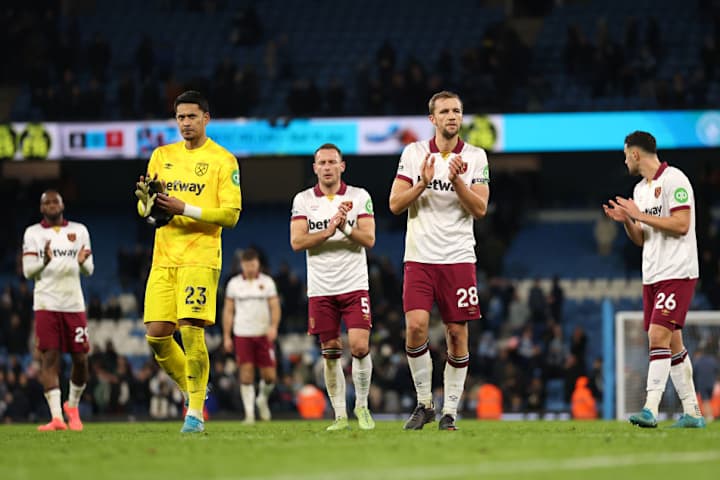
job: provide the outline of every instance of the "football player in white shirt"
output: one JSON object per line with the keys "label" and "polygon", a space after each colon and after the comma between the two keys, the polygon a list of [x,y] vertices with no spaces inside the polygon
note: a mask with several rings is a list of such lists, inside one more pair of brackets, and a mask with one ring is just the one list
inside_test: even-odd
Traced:
{"label": "football player in white shirt", "polygon": [[[94,267],[89,234],[87,228],[82,224],[65,220],[63,199],[56,190],[46,190],[41,197],[40,208],[43,218],[42,222],[29,226],[25,231],[23,241],[23,272],[25,277],[35,281],[33,305],[37,346],[41,354],[41,379],[52,418],[49,423],[38,427],[39,431],[71,430],[80,431],[84,428],[79,415],[78,403],[86,386],[88,375],[87,355],[89,344],[85,306],[79,275],[92,275]],[[61,391],[59,385],[60,356],[62,352],[70,352],[72,360],[72,366],[68,400],[61,406]],[[63,410],[67,416],[68,424],[63,420]]]}
{"label": "football player in white shirt", "polygon": [[459,137],[462,120],[462,102],[456,93],[444,91],[433,95],[429,102],[429,119],[436,129],[432,140],[415,142],[406,146],[402,154],[390,195],[390,209],[397,216],[408,210],[404,266],[403,304],[406,317],[406,351],[417,395],[417,406],[403,428],[416,431],[436,418],[432,400],[432,362],[428,345],[428,327],[433,302],[437,303],[445,326],[447,349],[447,361],[444,372],[444,402],[439,426],[440,430],[456,430],[457,407],[463,392],[469,358],[467,322],[480,318],[476,273],[476,261],[474,249],[473,220],[484,217],[487,211],[489,196],[489,178],[487,157],[484,150],[465,143]]}
{"label": "football player in white shirt", "polygon": [[[281,312],[280,304],[274,279],[260,271],[260,261],[258,252],[250,247],[241,253],[241,274],[231,277],[226,288],[223,316],[224,347],[226,352],[232,352],[234,347],[239,372],[240,390],[245,413],[245,423],[252,425],[255,421],[255,404],[261,420],[268,421],[272,418],[268,402],[269,396],[274,388],[277,376],[274,343],[277,338]],[[255,396],[255,367],[259,368],[260,378],[257,399]]]}
{"label": "football player in white shirt", "polygon": [[365,249],[373,247],[375,242],[375,225],[372,201],[366,190],[343,183],[342,176],[346,166],[338,146],[331,144],[325,144],[316,149],[313,168],[318,180],[316,185],[297,194],[293,202],[290,232],[293,251],[305,250],[307,258],[308,332],[319,336],[324,364],[324,375],[328,394],[335,412],[335,422],[327,428],[328,431],[349,429],[345,398],[346,384],[341,362],[342,349],[340,320],[345,323],[352,360],[352,376],[356,394],[355,413],[360,428],[366,430],[374,429],[375,425],[367,405],[372,369],[371,357],[369,353],[369,337],[371,326],[371,312],[367,263]]}
{"label": "football player in white shirt", "polygon": [[669,375],[683,404],[684,413],[673,426],[677,428],[701,428],[706,426],[698,405],[693,379],[691,360],[683,343],[682,331],[699,275],[695,225],[695,209],[693,189],[688,179],[679,169],[660,162],[657,153],[656,140],[649,132],[635,131],[625,138],[624,155],[629,174],[644,177],[634,188],[633,198],[617,197],[603,206],[605,214],[614,220],[624,224],[628,237],[643,250],[642,274],[643,282],[644,329],[648,332],[649,346],[649,362],[646,403],[643,409],[629,418],[632,424],[648,428],[657,428],[658,409]]}

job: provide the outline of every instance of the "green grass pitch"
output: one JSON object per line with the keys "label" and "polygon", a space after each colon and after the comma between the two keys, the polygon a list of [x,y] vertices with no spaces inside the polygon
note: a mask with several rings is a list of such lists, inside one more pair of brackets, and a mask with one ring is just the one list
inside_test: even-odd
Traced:
{"label": "green grass pitch", "polygon": [[401,421],[378,421],[375,431],[360,431],[352,420],[352,429],[345,432],[325,432],[328,421],[275,421],[247,426],[237,421],[209,421],[206,434],[185,436],[178,433],[182,422],[87,423],[83,432],[35,432],[35,425],[0,425],[0,478],[10,480],[35,479],[111,480],[154,479],[262,479],[281,480],[426,479],[528,478],[537,479],[643,479],[684,478],[696,480],[720,478],[720,422],[712,423],[704,430],[669,430],[666,423],[653,430],[640,429],[623,422],[524,421],[482,422],[472,419],[460,419],[457,432],[437,431],[437,423],[429,424],[421,431],[403,431]]}

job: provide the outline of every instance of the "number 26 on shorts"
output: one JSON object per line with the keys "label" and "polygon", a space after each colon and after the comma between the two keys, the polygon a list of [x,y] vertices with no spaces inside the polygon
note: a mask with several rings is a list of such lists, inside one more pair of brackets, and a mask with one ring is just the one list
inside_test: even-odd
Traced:
{"label": "number 26 on shorts", "polygon": [[675,298],[675,293],[672,293],[666,296],[666,294],[660,291],[657,295],[657,300],[655,304],[655,309],[660,310],[666,310],[671,311],[675,309],[677,305]]}

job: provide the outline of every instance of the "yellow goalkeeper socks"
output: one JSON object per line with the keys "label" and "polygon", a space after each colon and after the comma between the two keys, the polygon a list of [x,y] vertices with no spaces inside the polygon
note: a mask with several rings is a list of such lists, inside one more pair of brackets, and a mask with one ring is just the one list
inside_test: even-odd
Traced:
{"label": "yellow goalkeeper socks", "polygon": [[[200,327],[190,326],[181,326],[180,331],[186,354],[186,372],[189,397],[189,403],[188,412],[201,412],[203,411],[207,385],[209,376],[209,357],[205,340],[204,329]],[[202,418],[202,413],[200,413],[200,418]]]}
{"label": "yellow goalkeeper socks", "polygon": [[184,394],[188,391],[186,376],[186,355],[172,336],[158,337],[146,336],[147,341],[154,354],[155,359],[164,371],[173,379]]}

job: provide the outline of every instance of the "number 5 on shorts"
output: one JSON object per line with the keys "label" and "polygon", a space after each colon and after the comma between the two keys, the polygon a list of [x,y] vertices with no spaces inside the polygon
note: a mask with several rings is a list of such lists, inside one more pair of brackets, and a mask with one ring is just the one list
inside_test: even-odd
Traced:
{"label": "number 5 on shorts", "polygon": [[369,300],[368,297],[361,297],[361,312],[364,314],[369,314],[370,312]]}

